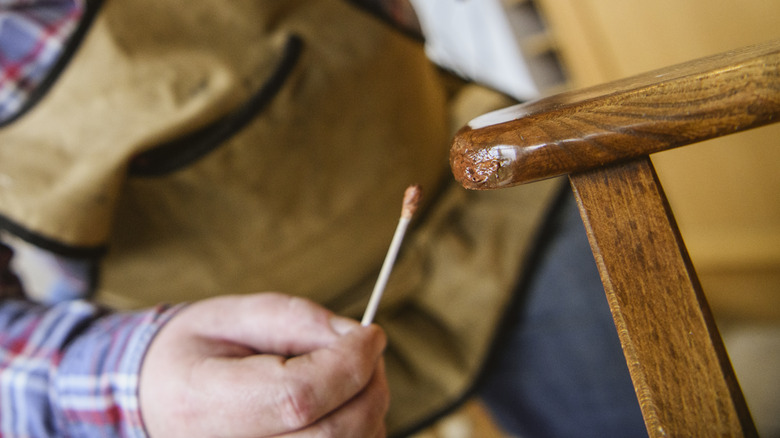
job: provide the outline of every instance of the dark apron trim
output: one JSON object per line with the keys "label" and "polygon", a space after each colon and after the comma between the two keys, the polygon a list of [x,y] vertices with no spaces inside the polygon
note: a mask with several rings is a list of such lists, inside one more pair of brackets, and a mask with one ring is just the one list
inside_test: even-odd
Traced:
{"label": "dark apron trim", "polygon": [[103,0],[87,0],[85,3],[85,10],[81,20],[66,44],[59,58],[38,86],[30,94],[20,109],[13,115],[0,123],[0,128],[6,126],[20,118],[34,107],[47,94],[69,63],[80,46],[92,24],[99,10],[103,3]]}
{"label": "dark apron trim", "polygon": [[230,113],[207,125],[183,136],[137,155],[131,160],[128,171],[130,176],[154,177],[168,174],[191,164],[215,149],[225,142],[247,125],[268,105],[281,89],[297,64],[303,48],[303,41],[298,35],[291,35],[287,40],[282,58],[270,77],[246,102]]}
{"label": "dark apron trim", "polygon": [[62,256],[81,259],[96,259],[102,257],[107,251],[107,245],[87,246],[79,246],[66,244],[50,238],[45,237],[32,231],[0,214],[0,230],[4,230],[25,241],[40,248]]}

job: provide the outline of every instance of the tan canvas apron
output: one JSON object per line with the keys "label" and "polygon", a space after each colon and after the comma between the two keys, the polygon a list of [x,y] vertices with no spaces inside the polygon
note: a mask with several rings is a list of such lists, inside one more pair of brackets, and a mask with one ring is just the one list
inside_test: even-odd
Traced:
{"label": "tan canvas apron", "polygon": [[0,130],[0,213],[11,231],[52,250],[90,257],[105,250],[97,299],[130,308],[165,302],[190,301],[217,294],[277,291],[308,297],[346,315],[360,317],[397,222],[404,188],[414,182],[424,186],[426,204],[412,225],[376,320],[389,334],[387,357],[393,400],[388,422],[390,432],[399,432],[429,417],[460,397],[481,367],[497,321],[517,279],[523,256],[554,184],[544,184],[492,193],[470,193],[453,185],[446,160],[452,123],[458,124],[496,104],[495,96],[467,86],[451,98],[418,44],[343,1],[215,0],[107,0],[74,57],[44,98],[12,124]]}

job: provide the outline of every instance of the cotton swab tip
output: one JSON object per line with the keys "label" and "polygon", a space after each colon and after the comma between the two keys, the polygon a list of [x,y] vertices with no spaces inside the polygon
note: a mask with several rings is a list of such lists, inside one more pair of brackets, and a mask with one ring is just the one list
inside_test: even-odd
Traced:
{"label": "cotton swab tip", "polygon": [[422,191],[419,185],[410,185],[406,190],[404,194],[401,217],[408,219],[412,217],[418,207],[418,205],[422,196]]}

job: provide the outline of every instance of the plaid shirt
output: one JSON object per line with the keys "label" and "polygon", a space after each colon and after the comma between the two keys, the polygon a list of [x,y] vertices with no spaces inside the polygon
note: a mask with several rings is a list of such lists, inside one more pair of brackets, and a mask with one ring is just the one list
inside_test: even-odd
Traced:
{"label": "plaid shirt", "polygon": [[[10,252],[3,246],[0,286],[0,437],[142,437],[146,436],[139,409],[138,394],[138,378],[143,357],[152,338],[177,309],[163,307],[135,313],[112,313],[84,300],[75,299],[54,303],[63,298],[59,287],[52,287],[44,301],[54,304],[43,305],[19,298],[21,289],[9,268]],[[83,14],[85,0],[0,0],[0,123],[15,115],[45,78],[58,59]],[[69,277],[70,272],[53,272],[54,276]],[[55,263],[55,267],[72,269],[71,265]]]}
{"label": "plaid shirt", "polygon": [[45,78],[50,69],[58,59],[68,39],[76,28],[84,10],[84,0],[0,0],[0,123],[15,115]]}
{"label": "plaid shirt", "polygon": [[146,437],[138,405],[138,378],[142,360],[148,345],[159,328],[175,313],[176,309],[162,307],[142,312],[128,313],[110,313],[91,303],[81,300],[70,301],[47,307],[16,299],[0,300],[0,437]]}

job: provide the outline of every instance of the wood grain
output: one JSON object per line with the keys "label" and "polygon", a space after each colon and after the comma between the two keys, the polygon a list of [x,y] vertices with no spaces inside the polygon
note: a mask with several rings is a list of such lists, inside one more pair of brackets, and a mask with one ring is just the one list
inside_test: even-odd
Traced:
{"label": "wood grain", "polygon": [[488,189],[511,186],[584,170],[772,123],[780,114],[780,40],[679,65],[595,87],[562,94],[531,103],[503,110],[501,115],[508,121],[480,126],[478,122],[462,128],[455,137],[451,151],[450,160],[454,176],[465,187],[472,189]]}
{"label": "wood grain", "polygon": [[758,436],[708,305],[662,189],[649,158],[645,157],[635,161],[572,175],[570,179],[591,244],[650,437],[683,436]]}

